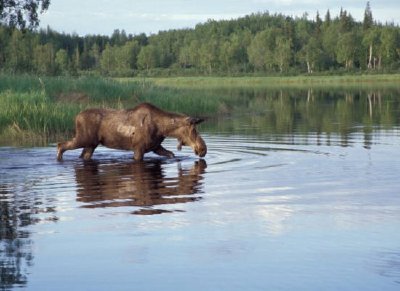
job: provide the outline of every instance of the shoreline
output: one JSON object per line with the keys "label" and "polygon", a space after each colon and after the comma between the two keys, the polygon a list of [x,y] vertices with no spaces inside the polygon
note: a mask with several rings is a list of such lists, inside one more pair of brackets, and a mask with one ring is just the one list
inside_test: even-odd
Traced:
{"label": "shoreline", "polygon": [[256,77],[217,77],[213,76],[195,77],[144,77],[122,78],[114,78],[121,82],[137,82],[145,85],[149,84],[162,87],[173,87],[182,88],[189,87],[193,88],[198,87],[211,87],[213,88],[220,87],[224,88],[229,87],[254,86],[255,87],[275,87],[279,86],[298,87],[310,86],[315,87],[360,86],[377,85],[381,84],[388,85],[393,85],[400,88],[400,74],[367,74],[363,75],[348,75],[342,76],[338,75],[326,76],[300,76],[278,77],[274,76]]}

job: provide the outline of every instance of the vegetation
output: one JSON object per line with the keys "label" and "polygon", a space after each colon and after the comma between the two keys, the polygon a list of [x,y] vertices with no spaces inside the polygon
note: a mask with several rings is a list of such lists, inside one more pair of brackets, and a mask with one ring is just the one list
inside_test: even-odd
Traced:
{"label": "vegetation", "polygon": [[2,75],[0,78],[0,132],[3,139],[17,139],[21,141],[40,138],[45,142],[50,138],[59,135],[70,134],[73,129],[73,120],[75,115],[80,111],[90,106],[122,107],[121,101],[129,99],[135,87],[133,83],[122,86],[111,81],[98,78],[80,78],[76,79],[70,78],[40,78],[29,76],[6,76]]}
{"label": "vegetation", "polygon": [[210,20],[191,29],[162,31],[153,35],[128,35],[125,31],[115,30],[112,36],[88,35],[83,37],[56,32],[50,28],[34,32],[24,31],[7,26],[0,26],[0,70],[6,73],[32,73],[42,75],[78,75],[129,76],[214,75],[289,75],[302,73],[311,74],[337,74],[352,72],[400,72],[400,28],[392,23],[377,23],[373,18],[369,2],[367,4],[363,21],[358,23],[347,11],[342,9],[339,16],[332,17],[328,9],[323,20],[318,13],[311,21],[306,13],[299,19],[279,14],[257,13],[233,20],[214,21]]}
{"label": "vegetation", "polygon": [[132,107],[141,102],[149,101],[168,110],[194,114],[215,113],[218,109],[219,100],[216,93],[205,95],[203,91],[194,91],[189,89],[163,88],[158,87],[148,82],[144,83],[137,81],[122,82],[98,77],[46,77],[40,78],[29,75],[12,76],[8,75],[0,75],[0,140],[9,142],[15,139],[19,143],[29,142],[33,140],[44,144],[60,136],[70,136],[73,132],[75,115],[86,108],[94,107],[127,108]]}
{"label": "vegetation", "polygon": [[31,29],[37,27],[39,23],[38,14],[43,12],[48,9],[51,0],[0,0],[0,23],[3,23],[11,27],[19,27],[24,30],[27,27]]}
{"label": "vegetation", "polygon": [[[400,93],[399,84],[400,75],[380,75],[377,82],[369,76],[353,77],[313,77],[215,78],[145,78],[113,80],[99,77],[44,77],[0,75],[0,144],[44,144],[67,138],[73,134],[75,114],[89,107],[131,108],[140,102],[148,101],[168,110],[206,117],[211,120],[201,126],[208,132],[228,132],[258,134],[290,132],[296,131],[339,132],[345,135],[357,124],[366,125],[367,129],[377,125],[392,127],[399,122],[400,103],[398,97]],[[227,115],[236,116],[231,119],[224,119],[220,122],[219,117]],[[297,124],[306,125],[306,128],[298,128]],[[298,123],[299,118],[306,120]]]}
{"label": "vegetation", "polygon": [[122,82],[136,82],[145,85],[151,85],[159,87],[186,89],[223,88],[223,89],[242,88],[252,89],[257,88],[275,88],[279,90],[282,88],[304,88],[306,89],[320,87],[325,89],[329,88],[346,87],[346,88],[353,87],[357,88],[374,87],[394,87],[398,88],[400,83],[400,74],[381,74],[377,75],[367,74],[361,75],[329,76],[303,76],[281,77],[276,76],[268,77],[211,77],[207,76],[197,77],[168,77],[164,78],[160,77],[154,78],[117,78]]}

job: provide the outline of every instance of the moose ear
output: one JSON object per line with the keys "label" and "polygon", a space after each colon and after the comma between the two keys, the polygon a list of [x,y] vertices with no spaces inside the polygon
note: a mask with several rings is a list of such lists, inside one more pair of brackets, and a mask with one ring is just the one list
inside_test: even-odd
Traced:
{"label": "moose ear", "polygon": [[204,121],[204,119],[200,118],[188,117],[187,120],[188,123],[191,124],[196,125]]}

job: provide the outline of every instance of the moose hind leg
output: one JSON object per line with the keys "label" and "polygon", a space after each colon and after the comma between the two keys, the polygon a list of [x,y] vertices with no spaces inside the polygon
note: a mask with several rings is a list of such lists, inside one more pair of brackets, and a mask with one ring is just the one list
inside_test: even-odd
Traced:
{"label": "moose hind leg", "polygon": [[63,148],[64,143],[58,143],[57,146],[57,160],[60,161],[61,161],[63,157],[63,153],[65,152],[64,146]]}
{"label": "moose hind leg", "polygon": [[70,141],[59,143],[58,142],[57,149],[57,160],[61,161],[63,157],[63,153],[68,150],[72,150],[83,147],[83,146],[79,144],[76,142],[76,138],[75,138]]}

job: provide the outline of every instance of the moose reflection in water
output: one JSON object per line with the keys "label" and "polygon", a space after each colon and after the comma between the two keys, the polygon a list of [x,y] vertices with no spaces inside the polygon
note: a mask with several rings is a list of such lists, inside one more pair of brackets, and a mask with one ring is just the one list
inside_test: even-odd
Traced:
{"label": "moose reflection in water", "polygon": [[202,159],[195,161],[192,167],[188,169],[182,168],[180,161],[177,165],[177,173],[172,175],[166,173],[166,168],[168,164],[162,160],[157,159],[144,162],[110,163],[106,163],[97,161],[88,161],[80,165],[75,167],[75,172],[78,190],[77,191],[77,201],[84,203],[83,208],[134,206],[141,208],[133,212],[133,214],[158,214],[172,211],[163,209],[154,209],[153,206],[157,205],[159,206],[180,203],[193,202],[202,198],[196,195],[202,192],[202,183],[203,175],[207,166],[206,162]]}

